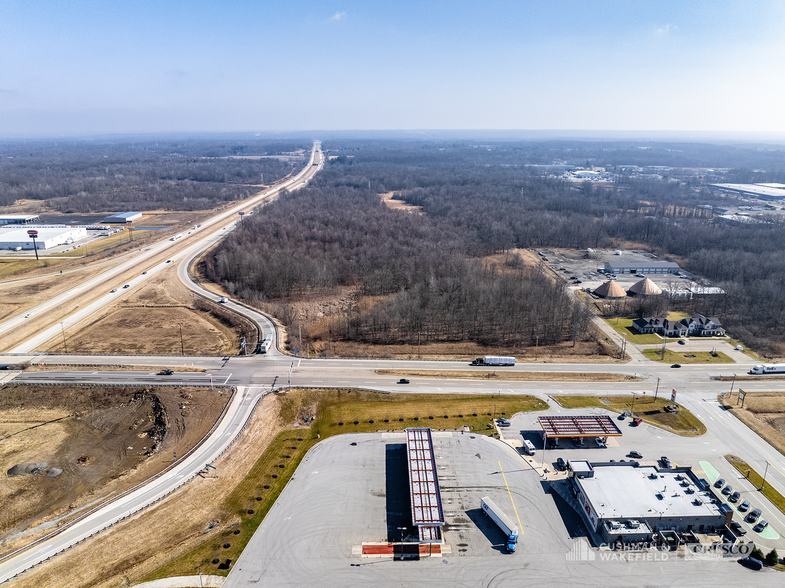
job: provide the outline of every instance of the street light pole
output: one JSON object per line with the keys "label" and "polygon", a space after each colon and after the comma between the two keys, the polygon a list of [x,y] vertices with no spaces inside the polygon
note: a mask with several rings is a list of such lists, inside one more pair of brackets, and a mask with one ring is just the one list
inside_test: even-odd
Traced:
{"label": "street light pole", "polygon": [[63,338],[65,353],[66,354],[68,354],[66,338],[64,330],[64,322],[61,322],[61,327]]}
{"label": "street light pole", "polygon": [[660,380],[660,378],[657,378],[657,384],[655,392],[655,402],[656,402],[658,391]]}
{"label": "street light pole", "polygon": [[180,324],[179,328],[180,332],[181,346],[181,355],[185,356],[184,355],[184,345],[182,331],[182,327]]}
{"label": "street light pole", "polygon": [[760,489],[762,491],[765,487],[765,483],[769,462],[767,461],[766,463],[766,467],[764,473],[762,485]]}

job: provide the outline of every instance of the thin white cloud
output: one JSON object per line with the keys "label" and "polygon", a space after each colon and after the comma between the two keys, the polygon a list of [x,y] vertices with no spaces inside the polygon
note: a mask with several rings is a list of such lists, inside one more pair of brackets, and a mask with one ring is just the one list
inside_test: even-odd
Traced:
{"label": "thin white cloud", "polygon": [[343,11],[339,11],[341,12],[338,12],[328,19],[328,21],[339,21],[345,19],[347,15],[347,13]]}
{"label": "thin white cloud", "polygon": [[679,29],[677,25],[668,24],[663,27],[656,28],[656,32],[657,36],[668,36],[672,32],[674,32]]}

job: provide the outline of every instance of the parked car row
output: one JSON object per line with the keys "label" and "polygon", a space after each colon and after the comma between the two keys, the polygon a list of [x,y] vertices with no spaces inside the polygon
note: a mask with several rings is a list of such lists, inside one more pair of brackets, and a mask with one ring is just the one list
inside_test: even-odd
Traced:
{"label": "parked car row", "polygon": [[[754,524],[753,530],[759,533],[766,529],[769,523],[766,520],[760,519],[762,512],[760,508],[753,508],[743,519],[749,524]],[[714,487],[721,490],[721,494],[727,497],[729,503],[737,503],[740,499],[740,492],[733,490],[732,485],[726,483],[725,478],[720,478],[714,482]],[[746,530],[742,527],[740,523],[733,521],[730,526],[731,531],[737,536],[742,536],[746,534]],[[741,513],[747,512],[751,505],[750,501],[745,499],[737,506],[737,510]]]}

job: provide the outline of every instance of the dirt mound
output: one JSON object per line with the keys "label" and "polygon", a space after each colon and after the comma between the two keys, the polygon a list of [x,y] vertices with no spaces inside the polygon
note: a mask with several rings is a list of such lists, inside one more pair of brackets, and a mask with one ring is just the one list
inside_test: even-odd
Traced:
{"label": "dirt mound", "polygon": [[[96,386],[43,386],[10,384],[3,387],[5,406],[0,405],[0,434],[16,433],[4,441],[0,456],[0,468],[8,473],[0,488],[0,556],[34,539],[36,534],[22,534],[42,523],[78,514],[84,506],[106,499],[144,480],[172,464],[174,454],[183,455],[204,436],[219,416],[230,395],[203,388],[180,387]],[[183,411],[180,407],[187,404],[189,410]]]}
{"label": "dirt mound", "polygon": [[46,462],[41,462],[37,463],[23,463],[15,465],[7,471],[7,476],[18,476],[42,474],[47,471],[48,465]]}

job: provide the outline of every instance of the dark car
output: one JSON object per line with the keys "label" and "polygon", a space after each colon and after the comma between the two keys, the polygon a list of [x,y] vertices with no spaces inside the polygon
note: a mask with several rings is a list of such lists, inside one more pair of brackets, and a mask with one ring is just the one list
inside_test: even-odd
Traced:
{"label": "dark car", "polygon": [[497,421],[498,426],[503,427],[508,427],[511,425],[510,421],[504,418],[498,418]]}
{"label": "dark car", "polygon": [[746,530],[742,527],[740,523],[736,521],[732,521],[729,526],[732,532],[737,536],[743,536],[746,534]]}
{"label": "dark car", "polygon": [[681,345],[685,345],[686,343],[686,341],[681,339],[679,341],[678,339],[678,344]]}
{"label": "dark car", "polygon": [[720,488],[724,486],[725,485],[725,481],[723,478],[719,478],[714,484],[715,489],[716,488]]}
{"label": "dark car", "polygon": [[620,420],[624,420],[626,418],[626,414],[623,412],[617,417],[619,421]]}
{"label": "dark car", "polygon": [[131,287],[130,286],[130,284],[127,284],[123,286],[124,289],[127,288]]}
{"label": "dark car", "polygon": [[757,508],[755,508],[746,516],[745,520],[750,523],[754,523],[761,515],[761,510]]}
{"label": "dark car", "polygon": [[768,527],[768,522],[765,520],[761,519],[753,528],[754,531],[759,533],[761,532]]}
{"label": "dark car", "polygon": [[633,458],[640,459],[643,457],[641,453],[637,451],[631,451],[628,455],[628,456]]}
{"label": "dark car", "polygon": [[742,565],[750,569],[755,570],[761,570],[764,564],[759,560],[750,556],[743,558],[739,559],[738,562]]}
{"label": "dark car", "polygon": [[402,378],[396,383],[401,384],[409,384],[410,382],[408,379]]}
{"label": "dark car", "polygon": [[740,498],[740,493],[741,492],[737,491],[732,494],[731,494],[728,499],[730,503],[737,503]]}
{"label": "dark car", "polygon": [[173,370],[169,369],[164,369],[159,372],[158,375],[171,375],[174,373]]}
{"label": "dark car", "polygon": [[748,510],[750,506],[750,504],[749,500],[744,500],[738,507],[739,511],[743,512]]}
{"label": "dark car", "polygon": [[566,464],[565,460],[561,457],[559,457],[556,462],[556,466],[558,470],[563,471],[566,469]]}
{"label": "dark car", "polygon": [[671,365],[671,368],[681,368],[681,365],[677,363]]}
{"label": "dark car", "polygon": [[733,489],[731,485],[729,484],[722,489],[722,494],[727,496],[731,494],[733,491]]}
{"label": "dark car", "polygon": [[673,465],[670,459],[666,456],[661,456],[660,460],[663,466],[668,469],[672,468]]}
{"label": "dark car", "polygon": [[632,422],[632,425],[635,426],[639,426],[642,422],[642,418],[638,417],[635,417]]}

